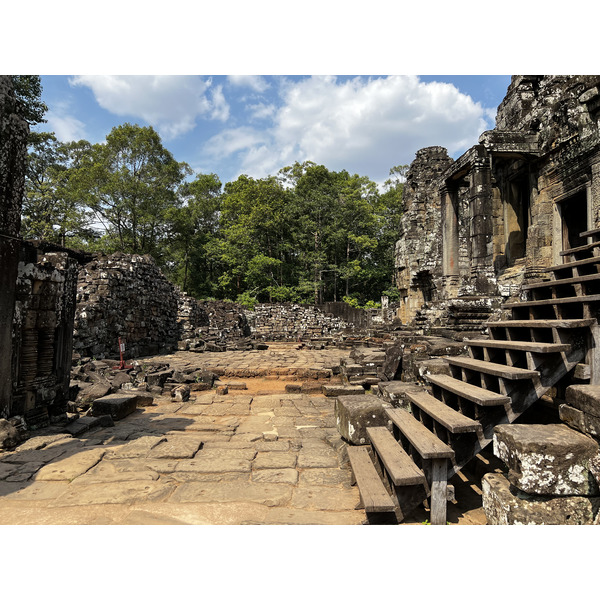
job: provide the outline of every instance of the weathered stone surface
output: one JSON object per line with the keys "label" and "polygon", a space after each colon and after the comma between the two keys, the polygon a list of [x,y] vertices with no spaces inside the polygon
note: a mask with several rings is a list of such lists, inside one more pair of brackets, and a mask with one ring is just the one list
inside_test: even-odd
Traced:
{"label": "weathered stone surface", "polygon": [[291,504],[292,507],[303,509],[330,511],[334,511],[351,510],[357,507],[359,500],[359,494],[357,488],[352,488],[352,490],[343,490],[325,486],[315,486],[313,487],[301,487],[294,489]]}
{"label": "weathered stone surface", "polygon": [[35,476],[35,481],[71,481],[86,472],[99,462],[106,453],[106,449],[92,449],[90,450],[82,451],[71,456],[59,459],[46,465],[39,470]]}
{"label": "weathered stone surface", "polygon": [[75,403],[80,407],[85,407],[91,405],[94,400],[108,395],[111,391],[111,385],[107,382],[97,382],[90,386],[85,388],[79,392]]}
{"label": "weathered stone surface", "polygon": [[79,485],[104,484],[119,482],[132,481],[153,481],[158,480],[159,476],[158,472],[138,463],[135,467],[130,467],[122,464],[132,462],[126,459],[122,460],[101,461],[86,472],[72,480],[72,485]]}
{"label": "weathered stone surface", "polygon": [[266,506],[280,506],[286,504],[290,500],[293,488],[289,485],[281,484],[226,482],[215,483],[207,482],[191,482],[179,486],[170,498],[169,502],[252,502],[262,504]]}
{"label": "weathered stone surface", "polygon": [[291,485],[295,485],[298,481],[298,470],[291,468],[274,469],[269,468],[267,469],[253,471],[252,476],[252,481],[258,483],[282,483]]}
{"label": "weathered stone surface", "polygon": [[323,385],[323,395],[330,397],[337,397],[345,395],[360,395],[365,394],[365,389],[360,385]]}
{"label": "weathered stone surface", "polygon": [[423,391],[423,388],[414,383],[398,381],[391,381],[389,382],[381,382],[378,386],[378,391],[383,400],[387,401],[394,407],[406,407],[410,404],[406,393]]}
{"label": "weathered stone surface", "polygon": [[341,436],[346,440],[357,445],[363,445],[369,443],[367,438],[366,427],[383,426],[387,426],[389,421],[384,412],[384,408],[391,408],[391,404],[375,396],[370,395],[368,396],[339,396],[336,400],[335,409],[335,413],[337,428]]}
{"label": "weathered stone surface", "polygon": [[600,386],[592,385],[572,385],[567,388],[565,398],[567,404],[589,415],[600,418]]}
{"label": "weathered stone surface", "polygon": [[306,484],[312,486],[329,486],[338,487],[341,485],[347,487],[351,486],[351,473],[349,469],[333,468],[305,468],[300,474],[300,482],[302,485]]}
{"label": "weathered stone surface", "polygon": [[292,468],[296,466],[297,458],[296,453],[282,452],[277,452],[273,453],[269,452],[259,452],[252,463],[253,469],[275,469]]}
{"label": "weathered stone surface", "polygon": [[50,507],[78,506],[100,504],[127,504],[143,502],[156,502],[167,497],[174,489],[174,485],[151,481],[128,481],[124,482],[116,482],[88,485],[69,486],[67,491],[49,503]]}
{"label": "weathered stone surface", "polygon": [[250,460],[235,457],[214,455],[209,457],[203,455],[193,459],[181,460],[176,467],[176,472],[196,472],[207,473],[230,472],[248,472],[252,469]]}
{"label": "weathered stone surface", "polygon": [[20,435],[17,429],[10,422],[5,419],[0,419],[0,448],[11,449],[18,445],[20,441]]}
{"label": "weathered stone surface", "polygon": [[540,524],[553,525],[584,525],[599,524],[600,498],[596,497],[576,496],[550,496],[528,495],[510,486],[509,482],[503,475],[496,473],[489,473],[484,475],[481,486],[483,507],[489,525],[513,525],[517,524],[526,525]]}
{"label": "weathered stone surface", "polygon": [[333,449],[323,445],[306,446],[303,440],[303,446],[299,452],[298,455],[297,467],[302,469],[323,468],[329,468],[338,467],[339,465],[338,455]]}
{"label": "weathered stone surface", "polygon": [[106,459],[137,458],[146,457],[150,450],[160,443],[168,439],[164,436],[148,436],[146,435],[129,442],[120,448],[107,454]]}
{"label": "weathered stone surface", "polygon": [[599,491],[598,482],[594,474],[595,470],[594,463],[599,459],[599,446],[594,441],[564,425],[513,425],[497,425],[494,430],[493,446],[494,454],[506,463],[509,468],[508,476],[510,483],[526,493],[543,495],[596,495]]}
{"label": "weathered stone surface", "polygon": [[137,405],[137,398],[135,394],[129,394],[121,392],[105,396],[94,401],[92,405],[92,413],[94,416],[109,415],[115,420],[120,420],[135,412]]}
{"label": "weathered stone surface", "polygon": [[201,439],[194,437],[179,435],[170,437],[166,440],[153,447],[148,454],[146,458],[153,459],[169,459],[192,458],[198,451],[202,443]]}
{"label": "weathered stone surface", "polygon": [[600,438],[600,417],[597,417],[566,404],[559,405],[559,416],[561,420],[569,426],[585,434],[591,435],[597,438]]}
{"label": "weathered stone surface", "polygon": [[15,452],[30,450],[39,450],[57,441],[71,438],[70,434],[55,434],[53,435],[37,435],[27,440],[16,448],[15,447]]}

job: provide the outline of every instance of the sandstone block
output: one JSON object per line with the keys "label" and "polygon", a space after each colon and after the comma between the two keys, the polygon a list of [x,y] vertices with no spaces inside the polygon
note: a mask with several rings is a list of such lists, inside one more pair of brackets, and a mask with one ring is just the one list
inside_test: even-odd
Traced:
{"label": "sandstone block", "polygon": [[92,407],[92,413],[94,416],[109,415],[116,421],[124,418],[135,411],[137,406],[137,398],[135,394],[121,393],[116,393],[94,400]]}
{"label": "sandstone block", "polygon": [[10,422],[5,419],[0,419],[0,448],[8,449],[17,446],[20,440],[20,435],[18,431]]}
{"label": "sandstone block", "polygon": [[600,417],[600,386],[592,385],[572,385],[567,388],[565,398],[566,404],[595,417]]}
{"label": "sandstone block", "polygon": [[571,427],[585,434],[591,435],[597,438],[600,438],[600,417],[593,416],[569,405],[563,404],[559,406],[559,416],[562,421]]}
{"label": "sandstone block", "polygon": [[511,487],[508,480],[502,475],[497,473],[489,473],[484,475],[481,487],[483,508],[489,525],[511,525],[515,524],[528,525],[584,525],[599,524],[600,506],[600,498],[583,496],[548,496],[528,495]]}
{"label": "sandstone block", "polygon": [[365,394],[365,389],[360,385],[323,385],[323,395],[330,397],[336,397],[346,395],[360,395]]}
{"label": "sandstone block", "polygon": [[370,394],[369,396],[340,396],[336,398],[335,413],[337,428],[341,436],[346,440],[357,445],[369,444],[366,432],[366,427],[383,426],[388,426],[389,420],[384,412],[384,408],[392,408],[391,404]]}
{"label": "sandstone block", "polygon": [[380,382],[378,386],[379,395],[386,401],[390,403],[394,407],[407,407],[409,403],[406,393],[423,391],[423,388],[414,383],[398,381],[392,381],[388,382]]}
{"label": "sandstone block", "polygon": [[571,495],[596,495],[599,490],[597,476],[600,457],[598,444],[586,436],[571,429],[565,425],[513,425],[497,425],[494,430],[493,444],[494,454],[506,463],[509,468],[508,478],[510,483],[522,491],[531,494],[564,496]]}

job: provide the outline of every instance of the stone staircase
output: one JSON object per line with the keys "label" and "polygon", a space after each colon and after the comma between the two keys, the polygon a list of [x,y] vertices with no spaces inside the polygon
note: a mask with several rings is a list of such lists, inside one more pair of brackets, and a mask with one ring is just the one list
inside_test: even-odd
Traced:
{"label": "stone staircase", "polygon": [[392,431],[385,427],[366,427],[369,446],[348,446],[348,455],[364,508],[371,522],[377,520],[376,513],[390,513],[399,523],[426,499],[429,503],[431,524],[445,524],[448,489],[447,481],[493,440],[493,428],[500,424],[512,423],[577,366],[578,378],[596,380],[600,372],[597,354],[591,350],[600,346],[596,316],[600,303],[600,228],[582,233],[581,238],[592,238],[585,245],[562,252],[563,264],[545,269],[551,280],[522,286],[529,297],[526,301],[514,301],[502,307],[512,315],[509,319],[487,323],[490,338],[466,340],[470,356],[446,357],[452,375],[426,375],[431,391],[407,391],[403,408],[386,408],[385,412],[392,424]]}

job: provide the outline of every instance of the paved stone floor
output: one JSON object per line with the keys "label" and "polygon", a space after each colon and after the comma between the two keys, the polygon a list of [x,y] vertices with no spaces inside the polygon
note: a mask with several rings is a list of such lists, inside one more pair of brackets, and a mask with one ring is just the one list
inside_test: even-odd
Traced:
{"label": "paved stone floor", "polygon": [[[318,394],[293,394],[284,392],[289,381],[323,383],[335,380],[330,371],[349,350],[296,350],[292,344],[274,344],[265,351],[208,353],[181,352],[148,360],[178,367],[208,367],[221,374],[221,382],[245,383],[247,389],[230,389],[224,396],[213,391],[193,392],[189,402],[172,402],[168,395],[158,397],[152,406],[143,407],[111,427],[96,429],[75,438],[51,428],[37,433],[13,452],[0,452],[0,524],[327,524],[350,525],[364,522],[365,512],[356,508],[359,501],[358,489],[350,485],[351,473],[341,451],[343,443],[334,424],[334,399]],[[463,487],[471,495],[469,512],[449,504],[449,521],[456,523],[482,523],[480,502],[468,480]],[[420,523],[428,518],[423,510],[412,516],[408,523]]]}

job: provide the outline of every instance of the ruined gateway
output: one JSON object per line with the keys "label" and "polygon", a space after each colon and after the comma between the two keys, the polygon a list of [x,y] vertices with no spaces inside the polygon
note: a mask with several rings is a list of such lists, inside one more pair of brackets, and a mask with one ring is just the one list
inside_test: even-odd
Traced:
{"label": "ruined gateway", "polygon": [[[307,469],[316,482],[317,470],[328,465],[348,474],[349,461],[356,485],[343,498],[345,518],[356,521],[354,496],[359,496],[368,522],[401,522],[426,501],[432,523],[444,523],[455,477],[488,446],[505,467],[479,478],[488,523],[599,523],[600,517],[600,337],[598,326],[600,243],[600,76],[515,76],[498,111],[496,128],[481,135],[477,144],[455,161],[439,146],[419,150],[407,174],[401,231],[396,248],[396,280],[401,299],[393,320],[387,312],[368,319],[333,307],[263,306],[252,312],[195,301],[168,282],[148,257],[90,255],[19,238],[19,218],[27,126],[10,112],[9,81],[0,76],[2,119],[0,318],[3,351],[0,355],[0,421],[29,432],[27,451],[37,452],[42,480],[57,478],[56,461],[73,459],[72,474],[94,480],[94,470],[122,478],[113,457],[187,458],[175,467],[185,475],[177,484],[170,474],[143,467],[159,500],[171,494],[179,502],[195,502],[198,495],[262,494],[264,506],[294,501],[312,505],[315,489],[325,490],[323,512],[334,510],[330,487],[301,490]],[[351,350],[334,366],[302,370],[317,381],[286,385],[287,400],[273,396],[250,398],[215,384],[215,372],[156,363],[155,369],[139,363],[126,373],[115,373],[116,339],[125,336],[131,357],[174,351],[214,352],[263,349],[273,340],[302,340]],[[0,452],[0,472],[9,486],[36,479],[25,467],[15,440],[7,440],[5,453]],[[225,491],[210,479],[230,440],[238,442],[242,473],[226,473],[235,490]],[[151,418],[166,403],[189,423],[199,415],[201,432],[172,435]],[[256,433],[236,431],[241,418],[268,410],[280,411],[272,421],[294,423]],[[122,438],[100,431],[88,436],[91,426],[109,428],[134,413],[139,406],[151,416]],[[63,427],[66,409],[70,415],[61,440],[41,443],[35,433],[51,424]],[[542,403],[553,410],[551,421],[514,422]],[[96,454],[84,467],[74,461],[88,443]],[[64,458],[53,444],[73,445],[75,456]],[[323,422],[322,438],[308,436],[319,418]],[[191,401],[190,391],[210,392],[202,402]],[[268,447],[282,449],[279,463],[268,457]],[[141,482],[135,496],[137,502],[149,496]],[[69,490],[57,500],[65,506],[74,501]]]}

